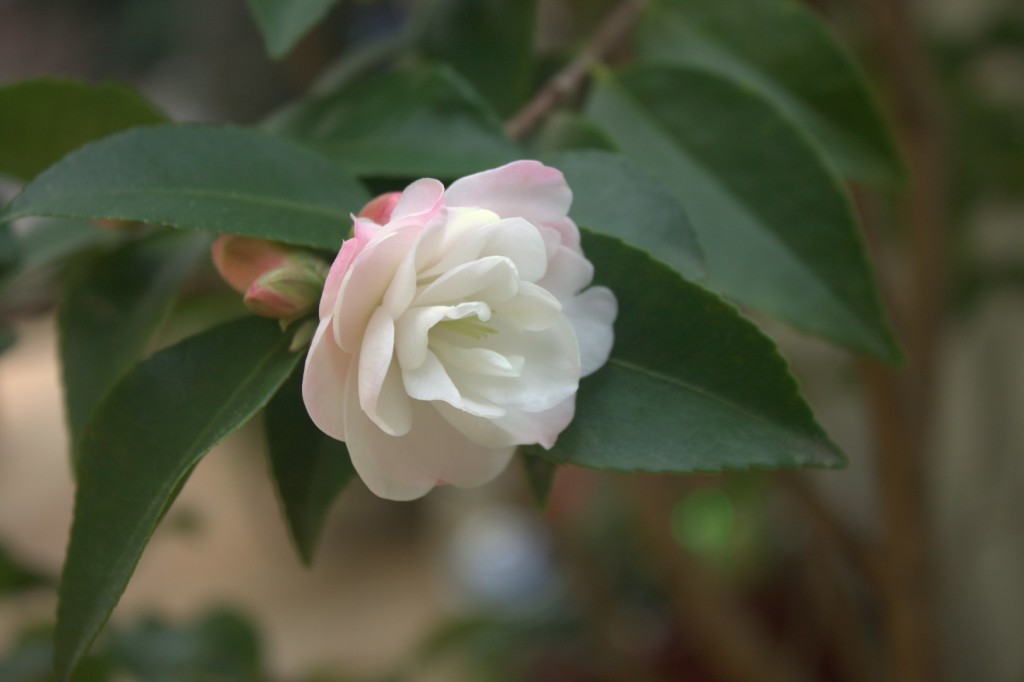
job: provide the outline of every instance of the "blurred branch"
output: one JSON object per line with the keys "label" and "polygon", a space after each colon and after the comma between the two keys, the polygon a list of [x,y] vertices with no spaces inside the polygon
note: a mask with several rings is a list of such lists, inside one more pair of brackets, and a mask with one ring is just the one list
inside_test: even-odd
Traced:
{"label": "blurred branch", "polygon": [[602,59],[621,42],[633,27],[641,11],[646,4],[646,0],[624,0],[606,17],[592,37],[574,60],[552,77],[520,111],[507,121],[505,127],[506,135],[517,140],[532,130],[560,104],[572,96],[581,86],[593,66]]}
{"label": "blurred branch", "polygon": [[[890,678],[902,682],[929,682],[941,678],[935,659],[931,596],[925,463],[927,458],[936,348],[946,301],[944,200],[948,183],[946,140],[929,64],[903,3],[889,0],[866,0],[860,5],[869,25],[874,52],[880,59],[883,91],[895,124],[896,136],[907,164],[909,180],[903,198],[903,221],[907,227],[909,293],[896,309],[896,318],[906,345],[908,363],[902,372],[870,360],[859,361],[875,426],[876,467],[884,528],[882,544],[884,607],[891,658]],[[871,224],[871,215],[864,215],[866,226],[879,248],[881,230]]]}

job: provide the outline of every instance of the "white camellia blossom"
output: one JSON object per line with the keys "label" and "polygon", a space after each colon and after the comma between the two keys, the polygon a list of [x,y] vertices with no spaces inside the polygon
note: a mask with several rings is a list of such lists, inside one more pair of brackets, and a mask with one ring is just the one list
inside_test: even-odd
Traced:
{"label": "white camellia blossom", "polygon": [[438,180],[419,179],[401,193],[377,197],[355,219],[354,236],[345,241],[329,273],[320,304],[320,321],[305,364],[303,395],[310,417],[327,435],[346,442],[356,470],[375,495],[396,500],[418,499],[436,485],[476,486],[490,481],[505,468],[518,444],[539,444],[549,449],[573,417],[579,379],[605,364],[611,348],[617,305],[611,290],[590,286],[594,268],[581,251],[579,229],[567,215],[573,196],[561,172],[535,161],[520,161],[458,180],[446,190]]}

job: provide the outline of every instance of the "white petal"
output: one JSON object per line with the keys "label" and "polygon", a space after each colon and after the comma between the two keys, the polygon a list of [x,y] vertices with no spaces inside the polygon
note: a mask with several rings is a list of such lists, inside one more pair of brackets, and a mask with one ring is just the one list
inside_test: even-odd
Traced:
{"label": "white petal", "polygon": [[391,214],[390,223],[414,216],[420,217],[432,215],[443,206],[444,192],[444,185],[436,179],[424,178],[411,183],[402,193]]}
{"label": "white petal", "polygon": [[537,285],[526,282],[520,282],[519,289],[516,296],[507,301],[495,306],[494,313],[514,325],[521,330],[538,331],[548,328],[562,313],[562,304],[551,293]]}
{"label": "white petal", "polygon": [[550,260],[546,274],[537,284],[552,293],[562,302],[589,285],[593,278],[594,270],[593,266],[582,254],[564,246],[560,246]]}
{"label": "white petal", "polygon": [[518,291],[518,276],[514,264],[507,258],[496,256],[490,256],[455,267],[425,287],[416,297],[414,305],[425,306],[456,303],[465,300],[478,300],[490,303],[506,301],[512,298]]}
{"label": "white petal", "polygon": [[451,424],[472,441],[486,447],[495,448],[532,444],[539,444],[550,449],[554,444],[559,434],[566,428],[573,418],[575,409],[575,396],[571,396],[549,409],[541,412],[527,412],[520,410],[509,410],[504,416],[494,419],[481,418],[456,409],[444,404],[437,405],[438,412]]}
{"label": "white petal", "polygon": [[343,352],[336,344],[330,332],[332,319],[328,317],[321,321],[314,335],[305,363],[302,389],[304,404],[312,420],[321,431],[338,440],[345,440],[344,415],[346,394],[344,389],[351,361],[351,356]]}
{"label": "white petal", "polygon": [[394,359],[394,323],[387,311],[382,307],[377,309],[370,318],[359,354],[358,369],[358,393],[361,407],[380,428],[391,435],[401,435],[409,431],[411,418],[410,402],[402,383],[400,370]]}
{"label": "white petal", "polygon": [[565,303],[564,311],[575,331],[580,350],[581,376],[588,376],[607,362],[614,340],[613,324],[617,314],[617,301],[613,293],[605,287],[593,286]]}
{"label": "white petal", "polygon": [[449,372],[449,368],[444,365],[433,352],[428,351],[425,361],[414,370],[402,370],[405,389],[410,397],[418,401],[440,401],[450,404],[456,408],[477,415],[489,418],[499,417],[505,414],[506,410],[490,401],[463,393]]}
{"label": "white petal", "polygon": [[[457,228],[450,223],[446,247],[443,255],[434,265],[421,271],[420,277],[438,276],[457,266],[487,256],[502,256],[510,259],[516,267],[520,279],[531,282],[539,280],[545,273],[547,267],[548,251],[539,229],[520,217],[500,220],[493,214],[487,211],[470,210],[464,217],[458,219],[466,225]],[[452,209],[452,214],[459,216],[458,212],[468,209]]]}
{"label": "white petal", "polygon": [[386,435],[358,408],[358,402],[353,395],[346,414],[347,445],[354,466],[369,489],[380,497],[396,500],[410,500],[423,496],[434,486],[447,483],[462,487],[478,486],[490,481],[505,469],[515,448],[489,449],[470,441],[440,416],[430,403],[414,403],[412,428],[406,435],[398,437]]}

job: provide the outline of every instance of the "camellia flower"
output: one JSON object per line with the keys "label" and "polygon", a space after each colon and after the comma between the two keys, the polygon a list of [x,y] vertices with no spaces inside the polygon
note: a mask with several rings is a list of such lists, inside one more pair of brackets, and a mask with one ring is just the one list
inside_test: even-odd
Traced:
{"label": "camellia flower", "polygon": [[567,214],[573,196],[561,172],[534,161],[520,161],[458,180],[446,190],[438,180],[418,179],[399,195],[378,196],[356,219],[352,238],[345,241],[329,273],[319,308],[320,321],[306,361],[303,388],[304,403],[315,424],[329,436],[345,441],[357,472],[374,494],[396,500],[415,499],[441,483],[469,488],[490,481],[505,468],[518,444],[539,444],[549,449],[573,417],[579,379],[605,364],[613,341],[612,325],[617,311],[615,296],[605,287],[590,287],[594,268],[581,251],[579,230]]}

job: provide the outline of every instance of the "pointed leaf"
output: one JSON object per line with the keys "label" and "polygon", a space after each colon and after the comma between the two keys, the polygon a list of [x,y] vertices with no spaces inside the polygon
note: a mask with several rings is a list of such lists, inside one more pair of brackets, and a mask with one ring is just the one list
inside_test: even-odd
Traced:
{"label": "pointed leaf", "polygon": [[338,0],[248,0],[249,7],[261,31],[268,53],[275,58],[280,58],[287,54],[302,37],[323,18]]}
{"label": "pointed leaf", "polygon": [[66,410],[73,452],[77,456],[75,446],[92,411],[109,390],[140,357],[158,327],[167,315],[181,282],[209,252],[210,241],[207,235],[173,232],[163,232],[125,245],[79,264],[64,284],[62,298],[58,310],[58,324]]}
{"label": "pointed leaf", "polygon": [[657,179],[639,165],[620,155],[597,151],[577,151],[546,156],[546,162],[562,171],[573,191],[573,201],[570,213],[576,222],[598,231],[615,236],[651,252],[689,278],[698,279],[704,275],[703,254],[680,200]]}
{"label": "pointed leaf", "polygon": [[123,591],[155,526],[198,461],[212,446],[244,423],[272,397],[302,357],[287,350],[291,339],[271,320],[247,317],[194,336],[147,359],[125,376],[96,411],[82,438],[74,519],[60,590],[55,646],[57,678],[64,681],[102,628]]}
{"label": "pointed leaf", "polygon": [[899,357],[883,312],[848,198],[836,178],[806,138],[785,117],[748,88],[705,71],[680,67],[654,67],[630,70],[619,79],[606,75],[594,93],[588,109],[629,156],[652,172],[680,198],[696,230],[706,258],[708,286],[738,302],[766,312],[803,331],[819,335],[859,351],[891,360]]}
{"label": "pointed leaf", "polygon": [[167,118],[144,98],[133,90],[114,83],[89,84],[70,80],[43,78],[13,84],[0,88],[0,173],[26,182],[71,151],[86,143],[130,127],[163,123]]}
{"label": "pointed leaf", "polygon": [[301,389],[303,372],[300,366],[268,405],[265,416],[265,425],[272,474],[291,534],[301,559],[308,565],[312,564],[315,550],[327,512],[339,493],[356,474],[345,444],[327,436],[317,428],[310,418],[303,403]]}
{"label": "pointed leaf", "polygon": [[509,115],[528,98],[531,83],[536,0],[428,0],[422,4],[420,47],[427,56],[448,63],[469,80],[502,116]]}
{"label": "pointed leaf", "polygon": [[520,446],[517,451],[534,503],[541,509],[545,508],[550,495],[557,469],[557,465],[545,457],[543,448],[537,445]]}
{"label": "pointed leaf", "polygon": [[813,135],[835,167],[845,176],[859,180],[889,183],[902,179],[903,171],[895,147],[864,77],[849,54],[830,33],[814,11],[801,3],[782,0],[657,0],[648,5],[638,29],[637,56],[642,62],[702,67],[740,81],[774,103]]}
{"label": "pointed leaf", "polygon": [[615,342],[609,364],[581,383],[574,420],[546,456],[556,462],[623,471],[687,472],[764,467],[840,466],[845,461],[841,453],[818,426],[773,343],[717,296],[686,280],[650,256],[611,237],[586,232],[583,247],[596,269],[595,281],[610,287],[619,299],[619,315],[615,325]]}
{"label": "pointed leaf", "polygon": [[266,134],[227,127],[163,126],[127,131],[89,145],[69,155],[36,178],[8,206],[0,219],[7,221],[24,216],[37,215],[74,218],[135,220],[192,229],[241,234],[336,251],[348,229],[351,212],[357,212],[369,198],[364,188],[337,164],[311,151]]}
{"label": "pointed leaf", "polygon": [[338,91],[301,101],[273,116],[264,126],[267,130],[290,137],[338,160],[358,175],[380,177],[427,177],[454,178],[494,167],[515,159],[521,155],[520,149],[503,135],[500,121],[465,81],[448,67],[439,65],[421,65],[361,79]]}

